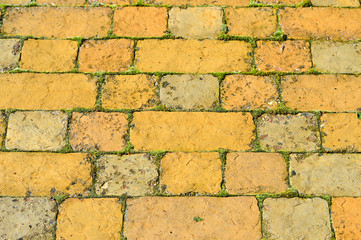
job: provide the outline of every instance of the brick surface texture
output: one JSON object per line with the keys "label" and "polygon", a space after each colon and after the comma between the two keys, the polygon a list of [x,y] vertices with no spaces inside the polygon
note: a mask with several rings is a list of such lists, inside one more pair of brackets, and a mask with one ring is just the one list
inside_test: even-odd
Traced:
{"label": "brick surface texture", "polygon": [[0,0],[0,240],[151,240],[155,239],[296,240],[361,240],[361,0]]}

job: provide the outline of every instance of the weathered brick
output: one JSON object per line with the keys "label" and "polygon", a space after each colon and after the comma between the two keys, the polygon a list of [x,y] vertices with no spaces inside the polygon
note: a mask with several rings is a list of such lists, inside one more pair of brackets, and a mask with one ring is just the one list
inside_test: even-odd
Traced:
{"label": "weathered brick", "polygon": [[264,109],[273,109],[278,106],[279,101],[278,98],[278,94],[274,77],[270,76],[262,76],[240,75],[227,75],[222,83],[222,105],[224,109],[231,110],[237,110]]}
{"label": "weathered brick", "polygon": [[127,213],[124,225],[124,234],[127,239],[229,239],[234,239],[237,235],[237,239],[248,240],[261,238],[261,233],[260,214],[255,197],[235,197],[223,198],[201,197],[178,197],[174,198],[154,197],[143,197],[145,198],[131,199],[127,201]]}
{"label": "weathered brick", "polygon": [[265,38],[270,36],[274,34],[277,30],[276,15],[275,11],[271,8],[226,8],[226,18],[228,30],[227,34],[231,35],[248,36],[254,37]]}
{"label": "weathered brick", "polygon": [[158,176],[158,167],[153,157],[148,154],[135,154],[133,155],[125,155],[121,156],[113,155],[106,155],[99,158],[97,162],[99,170],[98,171],[98,176],[95,185],[96,193],[102,195],[121,195],[126,194],[132,196],[142,196],[156,193],[154,192]]}
{"label": "weathered brick", "polygon": [[79,70],[85,72],[95,72],[99,71],[116,72],[121,72],[126,70],[130,67],[132,63],[134,42],[130,40],[126,39],[112,39],[110,40],[91,40],[87,41],[81,46],[79,54]]}
{"label": "weathered brick", "polygon": [[70,109],[80,107],[87,108],[91,108],[95,106],[97,91],[96,79],[80,74],[46,74],[23,73],[19,74],[0,74],[0,85],[2,86],[0,89],[0,109],[12,109],[10,108],[29,110],[41,109],[45,110],[66,109]]}
{"label": "weathered brick", "polygon": [[144,0],[148,3],[155,4],[159,4],[178,5],[190,5],[194,6],[209,5],[213,5],[220,6],[224,5],[239,6],[246,6],[250,3],[249,2],[248,0]]}
{"label": "weathered brick", "polygon": [[304,1],[302,0],[256,0],[255,2],[257,3],[271,5],[276,5],[274,4],[283,5],[295,5],[300,4]]}
{"label": "weathered brick", "polygon": [[179,109],[209,109],[217,106],[219,99],[219,79],[211,75],[167,75],[162,78],[160,84],[160,90],[159,94],[161,103],[168,107]]}
{"label": "weathered brick", "polygon": [[283,10],[280,10],[279,19],[280,24],[285,34],[289,37],[295,39],[320,39],[349,40],[355,40],[361,38],[361,26],[359,22],[361,14],[361,9],[331,8],[319,8],[287,8]]}
{"label": "weathered brick", "polygon": [[215,38],[220,35],[222,28],[222,22],[223,12],[221,8],[215,7],[189,8],[184,9],[177,7],[173,7],[169,12],[169,29],[173,35],[186,38],[202,39],[209,38]]}
{"label": "weathered brick", "polygon": [[302,41],[287,41],[283,42],[271,41],[259,41],[257,45],[255,57],[256,61],[257,69],[261,71],[271,71],[294,72],[305,72],[309,70],[312,66],[310,53],[309,47],[309,43]]}
{"label": "weathered brick", "polygon": [[254,124],[250,113],[221,113],[199,112],[135,112],[132,124],[130,139],[136,150],[168,150],[191,151],[200,151],[215,150],[220,148],[236,150],[246,150],[251,148],[250,145],[254,139],[253,136]]}
{"label": "weathered brick", "polygon": [[360,151],[361,147],[361,119],[359,119],[355,113],[326,113],[321,116],[321,131],[323,135],[323,147],[327,150],[337,151],[341,150],[354,151]]}
{"label": "weathered brick", "polygon": [[301,193],[311,195],[351,196],[361,196],[361,178],[360,174],[361,170],[361,155],[357,154],[322,154],[324,155],[315,154],[304,157],[301,155],[290,154],[290,184]]}
{"label": "weathered brick", "polygon": [[325,111],[356,111],[361,108],[361,96],[359,91],[361,88],[361,77],[348,75],[294,75],[290,76],[286,76],[282,78],[283,84],[282,96],[288,107],[302,111],[318,110]]}
{"label": "weathered brick", "polygon": [[[361,43],[350,43],[334,42],[330,42],[314,41],[311,45],[312,59],[316,69],[323,72],[340,73],[361,73]],[[361,17],[361,11],[360,14]]]}
{"label": "weathered brick", "polygon": [[210,153],[183,153],[180,152],[176,153],[169,153],[164,156],[161,161],[161,171],[160,182],[162,190],[168,193],[175,194],[184,194],[190,192],[212,194],[216,194],[221,190],[222,174],[222,164],[218,153],[214,152]]}
{"label": "weathered brick", "polygon": [[335,228],[336,238],[339,239],[360,239],[361,235],[361,198],[349,198],[346,197],[342,198],[332,198],[332,217],[333,227]]}
{"label": "weathered brick", "polygon": [[125,7],[116,9],[114,17],[113,30],[114,34],[120,36],[125,36],[148,37],[159,37],[164,35],[167,29],[167,8],[147,7]]}
{"label": "weathered brick", "polygon": [[9,8],[7,9],[2,28],[2,32],[7,35],[13,36],[22,35],[30,35],[38,37],[61,38],[67,38],[80,36],[85,38],[92,37],[102,37],[106,36],[110,28],[111,23],[112,9],[108,8],[100,8],[94,7],[90,8],[72,7],[59,7],[55,8],[43,7],[33,7],[29,8]]}
{"label": "weathered brick", "polygon": [[278,193],[286,191],[288,187],[286,182],[287,176],[287,165],[281,154],[273,153],[243,153],[233,152],[227,154],[225,174],[225,178],[227,191],[231,194],[249,194],[272,193]]}
{"label": "weathered brick", "polygon": [[0,143],[1,145],[4,139],[5,139],[6,127],[6,120],[5,115],[4,113],[0,111]]}
{"label": "weathered brick", "polygon": [[57,228],[57,240],[69,239],[86,239],[90,240],[107,239],[120,239],[123,219],[122,204],[118,203],[118,198],[104,198],[82,199],[74,199],[68,199],[60,205]]}
{"label": "weathered brick", "polygon": [[2,170],[0,173],[0,195],[23,196],[29,194],[33,196],[46,196],[65,193],[72,195],[87,195],[88,191],[92,184],[91,171],[91,165],[87,158],[87,154],[75,153],[64,154],[54,153],[41,153],[19,152],[0,152],[0,166]]}
{"label": "weathered brick", "polygon": [[30,0],[1,0],[0,2],[1,4],[14,5],[23,5],[28,4],[32,1]]}
{"label": "weathered brick", "polygon": [[102,107],[110,109],[117,109],[121,108],[130,109],[146,109],[151,108],[155,106],[158,100],[157,93],[157,89],[155,86],[157,78],[154,76],[141,74],[137,75],[125,75],[107,76],[105,83],[103,87],[102,102]]}
{"label": "weathered brick", "polygon": [[269,198],[264,201],[263,216],[263,223],[264,237],[267,239],[321,239],[330,240],[332,235],[331,233],[329,212],[328,203],[324,200],[320,198],[307,198],[309,199],[293,198],[289,199],[285,198],[279,198],[275,199]]}
{"label": "weathered brick", "polygon": [[65,138],[68,118],[65,113],[57,111],[50,112],[44,111],[32,111],[22,112],[18,111],[11,114],[10,113],[8,125],[5,145],[7,149],[30,150],[55,150],[53,151],[59,150],[64,147],[66,143]]}
{"label": "weathered brick", "polygon": [[60,6],[69,6],[84,5],[86,4],[86,0],[37,0],[36,3],[38,4],[42,4]]}
{"label": "weathered brick", "polygon": [[14,69],[16,67],[20,57],[20,40],[16,39],[1,39],[0,42],[0,72]]}
{"label": "weathered brick", "polygon": [[78,44],[76,41],[58,40],[34,40],[30,39],[30,40],[25,41],[22,50],[21,60],[20,67],[24,69],[36,71],[70,71],[74,69],[75,65],[76,55],[77,57]]}
{"label": "weathered brick", "polygon": [[105,113],[101,112],[81,113],[74,112],[72,116],[69,135],[69,141],[73,149],[77,151],[122,151],[126,144],[124,137],[126,134],[128,127],[127,115],[123,113]]}
{"label": "weathered brick", "polygon": [[147,72],[162,71],[190,73],[228,72],[233,71],[246,71],[251,69],[251,60],[249,54],[251,51],[251,46],[249,43],[237,41],[231,41],[227,42],[214,40],[205,40],[201,41],[195,40],[174,40],[168,39],[162,40],[152,39],[150,40],[139,41],[137,45],[138,50],[136,53],[136,66],[139,70]]}
{"label": "weathered brick", "polygon": [[261,116],[258,121],[258,134],[261,148],[268,151],[292,151],[297,152],[310,151],[314,151],[318,149],[320,142],[317,131],[318,130],[317,120],[315,114],[304,113],[300,113],[296,115],[274,115],[266,114]]}
{"label": "weathered brick", "polygon": [[99,4],[97,3],[108,5],[118,5],[131,4],[136,2],[136,0],[88,0],[88,3],[91,4]]}
{"label": "weathered brick", "polygon": [[51,240],[55,226],[56,220],[56,202],[45,198],[25,198],[27,199],[17,198],[5,197],[0,199],[0,217],[1,221],[0,228],[1,239],[7,240],[14,239],[34,239]]}
{"label": "weathered brick", "polygon": [[357,0],[311,0],[313,6],[324,6],[341,7],[359,7],[360,5],[359,1]]}

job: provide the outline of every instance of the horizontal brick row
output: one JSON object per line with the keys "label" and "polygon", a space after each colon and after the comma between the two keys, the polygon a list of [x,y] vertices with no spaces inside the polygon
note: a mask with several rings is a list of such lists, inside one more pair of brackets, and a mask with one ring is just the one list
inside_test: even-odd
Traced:
{"label": "horizontal brick row", "polygon": [[[342,197],[332,199],[332,205],[330,209],[326,200],[319,198],[266,198],[260,211],[255,197],[231,197],[227,198],[199,197],[168,198],[160,197],[145,197],[126,200],[126,215],[123,221],[123,214],[124,202],[119,202],[117,198],[97,198],[79,199],[73,198],[67,199],[59,206],[59,214],[56,219],[56,202],[45,198],[29,198],[25,199],[6,197],[0,199],[0,216],[4,223],[0,227],[3,237],[7,239],[16,239],[26,236],[35,236],[44,239],[51,239],[57,221],[56,233],[58,239],[66,239],[71,238],[78,239],[86,237],[90,239],[118,239],[121,235],[129,239],[164,238],[183,238],[202,237],[224,239],[230,239],[236,236],[242,239],[259,239],[263,236],[273,238],[281,236],[288,239],[312,238],[323,239],[329,239],[331,235],[330,210],[333,227],[335,231],[337,239],[357,239],[360,235],[361,199]],[[302,223],[304,227],[300,229],[296,228]],[[261,224],[261,210],[263,219]]]}

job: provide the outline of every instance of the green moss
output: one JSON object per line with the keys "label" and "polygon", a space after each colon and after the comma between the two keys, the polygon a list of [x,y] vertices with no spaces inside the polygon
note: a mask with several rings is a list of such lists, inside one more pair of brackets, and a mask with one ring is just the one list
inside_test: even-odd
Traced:
{"label": "green moss", "polygon": [[192,219],[196,222],[204,221],[204,219],[198,216],[196,216]]}

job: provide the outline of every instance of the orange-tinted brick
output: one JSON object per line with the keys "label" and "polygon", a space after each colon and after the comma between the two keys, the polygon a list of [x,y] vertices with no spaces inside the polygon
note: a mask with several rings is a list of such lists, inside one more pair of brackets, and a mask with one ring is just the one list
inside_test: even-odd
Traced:
{"label": "orange-tinted brick", "polygon": [[277,29],[276,22],[276,15],[275,11],[271,8],[226,8],[226,17],[228,30],[228,34],[231,35],[247,36],[263,38],[268,37],[274,34]]}
{"label": "orange-tinted brick", "polygon": [[46,74],[23,73],[19,74],[0,74],[0,97],[0,109],[8,109],[12,108],[17,109],[31,110],[40,109],[44,110],[69,109],[80,107],[85,108],[91,108],[95,106],[97,92],[96,79],[82,74]]}
{"label": "orange-tinted brick", "polygon": [[361,25],[360,23],[361,9],[330,8],[319,8],[287,8],[284,10],[280,10],[279,17],[280,24],[284,32],[288,37],[296,39],[319,39],[352,40],[361,39]]}
{"label": "orange-tinted brick", "polygon": [[120,5],[129,4],[133,3],[133,0],[88,0],[88,3],[91,4],[96,4],[98,3],[108,5]]}
{"label": "orange-tinted brick", "polygon": [[20,67],[24,69],[36,71],[70,71],[74,69],[75,65],[76,56],[77,56],[78,45],[76,41],[58,40],[34,40],[30,39],[30,40],[25,41],[22,50],[21,60]]}
{"label": "orange-tinted brick", "polygon": [[336,238],[342,240],[354,240],[361,239],[361,197],[355,198],[350,198],[345,197],[341,198],[332,198],[332,219],[333,227],[335,228]]}
{"label": "orange-tinted brick", "polygon": [[30,35],[38,37],[61,38],[67,38],[80,36],[83,37],[102,37],[106,36],[110,28],[111,22],[112,10],[109,8],[101,8],[59,7],[55,8],[45,7],[33,7],[29,8],[11,8],[7,9],[2,28],[2,32],[7,35],[15,36],[20,35]]}
{"label": "orange-tinted brick", "polygon": [[258,109],[256,108],[265,109],[272,109],[278,106],[278,95],[277,91],[276,84],[274,77],[268,76],[235,75],[227,75],[222,83],[223,83],[222,90],[222,107],[228,110]]}
{"label": "orange-tinted brick", "polygon": [[293,109],[297,109],[301,111],[321,110],[322,111],[333,111],[337,112],[342,111],[358,111],[361,107],[361,96],[360,92],[361,86],[361,76],[343,75],[293,75],[283,77],[283,98],[287,106]]}
{"label": "orange-tinted brick", "polygon": [[47,196],[64,193],[72,195],[86,195],[92,183],[91,172],[91,165],[87,158],[87,154],[73,153],[66,154],[52,153],[36,153],[14,152],[2,152],[0,155],[0,166],[2,170],[0,173],[0,195],[20,196],[24,196],[29,194],[33,196]]}
{"label": "orange-tinted brick", "polygon": [[249,149],[253,139],[254,124],[250,113],[221,113],[199,112],[135,112],[130,135],[130,139],[136,150],[168,150],[191,151],[200,151],[215,150],[220,148],[236,150],[245,150]]}
{"label": "orange-tinted brick", "polygon": [[237,6],[246,6],[250,3],[249,2],[248,0],[146,0],[146,2],[154,4],[159,4],[178,5],[190,5],[194,6],[207,5],[215,5],[220,6],[224,5]]}
{"label": "orange-tinted brick", "polygon": [[92,113],[73,113],[70,129],[70,133],[69,141],[74,150],[78,151],[82,150],[121,151],[125,146],[125,141],[124,137],[128,127],[127,115],[123,113],[110,113],[94,112]]}
{"label": "orange-tinted brick", "polygon": [[308,71],[311,67],[311,62],[310,49],[309,43],[302,41],[288,41],[284,42],[268,41],[261,41],[257,42],[256,55],[255,54],[257,68],[261,71],[271,71],[294,72],[304,72]]}
{"label": "orange-tinted brick", "polygon": [[264,4],[273,5],[277,4],[282,5],[294,5],[302,3],[305,0],[256,0],[257,3]]}
{"label": "orange-tinted brick", "polygon": [[30,0],[1,0],[0,2],[1,4],[16,5],[23,5],[28,4],[32,1]]}
{"label": "orange-tinted brick", "polygon": [[246,71],[251,69],[251,60],[249,54],[251,51],[251,46],[249,43],[237,41],[231,41],[227,42],[214,40],[205,40],[201,41],[195,40],[173,40],[169,39],[161,40],[152,39],[150,40],[139,41],[137,45],[136,60],[135,64],[138,69],[145,72],[168,71],[188,73],[230,72],[231,71]]}
{"label": "orange-tinted brick", "polygon": [[125,36],[148,37],[159,37],[164,35],[166,31],[167,27],[167,8],[145,7],[125,7],[116,9],[114,17],[113,30],[114,34],[120,36]]}
{"label": "orange-tinted brick", "polygon": [[60,6],[66,6],[85,5],[86,1],[87,0],[37,0],[36,3],[38,4],[42,4]]}
{"label": "orange-tinted brick", "polygon": [[134,42],[130,40],[126,39],[113,39],[109,40],[91,40],[87,41],[81,46],[79,54],[79,70],[83,72],[95,72],[99,71],[116,72],[120,72],[129,69],[132,63]]}

